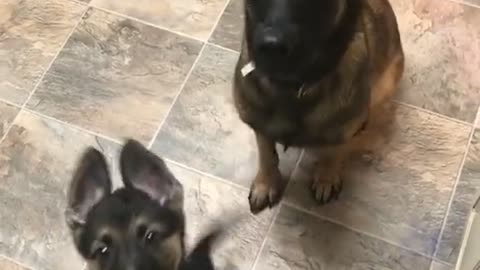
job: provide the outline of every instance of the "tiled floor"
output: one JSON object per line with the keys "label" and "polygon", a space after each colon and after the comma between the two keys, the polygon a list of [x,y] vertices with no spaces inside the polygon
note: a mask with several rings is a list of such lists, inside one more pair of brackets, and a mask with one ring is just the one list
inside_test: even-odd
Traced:
{"label": "tiled floor", "polygon": [[[232,106],[230,87],[242,30],[242,0],[28,0],[2,0],[0,4],[0,270],[28,269],[33,270],[82,269],[83,264],[74,251],[63,220],[65,189],[79,154],[87,145],[95,145],[109,157],[118,180],[117,163],[119,143],[124,137],[136,138],[167,159],[171,168],[186,187],[186,208],[190,242],[205,224],[231,210],[248,212],[247,189],[256,165],[255,143],[250,130],[240,122]],[[451,1],[447,0],[391,0],[398,17],[407,59],[407,68],[395,108],[395,118],[383,143],[373,155],[355,160],[345,172],[346,186],[340,200],[324,207],[317,206],[311,199],[307,188],[311,166],[309,155],[293,149],[283,155],[281,169],[291,180],[285,199],[280,207],[257,216],[232,231],[228,240],[214,256],[219,269],[354,269],[451,270],[457,258],[466,216],[473,199],[480,188],[480,0]]]}

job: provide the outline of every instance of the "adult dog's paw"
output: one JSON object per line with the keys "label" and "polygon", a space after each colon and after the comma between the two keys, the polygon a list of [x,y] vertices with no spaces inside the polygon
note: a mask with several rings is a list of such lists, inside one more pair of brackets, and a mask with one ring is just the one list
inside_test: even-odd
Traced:
{"label": "adult dog's paw", "polygon": [[250,209],[253,214],[257,214],[263,210],[268,207],[271,208],[278,204],[282,197],[284,190],[285,185],[281,175],[278,170],[273,173],[267,175],[259,173],[253,182],[250,191],[249,197]]}

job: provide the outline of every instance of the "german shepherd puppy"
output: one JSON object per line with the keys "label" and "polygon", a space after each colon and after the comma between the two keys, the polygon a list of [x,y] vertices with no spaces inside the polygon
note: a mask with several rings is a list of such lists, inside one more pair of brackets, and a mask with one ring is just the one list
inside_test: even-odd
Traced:
{"label": "german shepherd puppy", "polygon": [[209,253],[211,245],[221,231],[220,227],[215,229],[199,242],[190,254],[186,256],[184,240],[185,234],[185,220],[183,208],[183,187],[171,173],[162,160],[146,149],[138,142],[130,140],[123,147],[120,158],[121,172],[125,187],[112,192],[112,184],[104,155],[91,147],[84,153],[79,163],[68,191],[67,200],[66,221],[72,233],[76,249],[87,262],[89,270],[187,270],[191,269],[210,270],[214,269]]}
{"label": "german shepherd puppy", "polygon": [[275,144],[280,143],[287,147],[291,146],[304,147],[318,154],[318,162],[313,177],[312,190],[317,202],[325,203],[338,196],[342,186],[339,174],[346,157],[351,150],[364,143],[373,125],[375,116],[382,114],[381,109],[391,98],[404,71],[404,56],[395,15],[388,0],[245,0],[245,33],[240,57],[235,70],[234,89],[235,104],[241,119],[254,130],[258,147],[259,169],[251,187],[249,199],[252,213],[256,213],[279,202],[285,186],[278,168],[279,163]]}

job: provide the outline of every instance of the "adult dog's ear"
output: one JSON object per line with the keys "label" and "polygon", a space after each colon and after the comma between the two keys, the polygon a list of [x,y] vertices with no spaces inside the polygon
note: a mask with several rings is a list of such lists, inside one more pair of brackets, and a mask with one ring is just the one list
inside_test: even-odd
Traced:
{"label": "adult dog's ear", "polygon": [[71,230],[74,230],[80,227],[85,223],[87,215],[94,206],[111,193],[112,186],[107,164],[103,154],[94,148],[88,148],[82,156],[78,164],[72,180],[69,187],[67,195],[67,208],[65,212],[65,216],[67,223]]}
{"label": "adult dog's ear", "polygon": [[183,211],[183,188],[181,184],[173,175],[167,167],[163,160],[148,150],[141,144],[134,140],[128,140],[123,147],[120,160],[121,173],[125,187],[139,190],[149,195],[151,199],[164,206],[176,211]]}

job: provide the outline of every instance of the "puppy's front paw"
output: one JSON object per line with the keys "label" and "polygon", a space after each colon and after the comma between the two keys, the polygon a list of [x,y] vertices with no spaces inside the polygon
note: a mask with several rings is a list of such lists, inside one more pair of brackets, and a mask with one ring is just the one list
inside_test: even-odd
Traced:
{"label": "puppy's front paw", "polygon": [[337,174],[324,175],[316,174],[313,179],[312,188],[313,194],[316,201],[321,204],[326,204],[334,199],[338,199],[340,193],[342,189],[342,181],[339,175]]}
{"label": "puppy's front paw", "polygon": [[277,170],[275,173],[266,175],[259,173],[255,179],[251,187],[249,197],[250,209],[253,214],[257,214],[263,210],[267,207],[271,208],[278,204],[283,194],[284,188],[284,184],[280,172]]}

